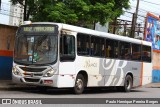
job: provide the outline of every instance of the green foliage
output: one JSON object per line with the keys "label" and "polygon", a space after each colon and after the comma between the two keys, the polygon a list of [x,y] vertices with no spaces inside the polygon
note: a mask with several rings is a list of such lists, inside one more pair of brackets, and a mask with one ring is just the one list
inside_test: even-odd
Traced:
{"label": "green foliage", "polygon": [[[107,22],[112,21],[115,17],[119,17],[122,13],[123,15],[123,9],[128,9],[129,7],[129,0],[27,0],[27,6],[33,10],[29,13],[32,17],[32,21],[47,21],[54,22],[65,23],[82,26],[85,26],[89,24],[93,24],[97,22],[101,22],[99,23],[103,25]],[[14,3],[16,3],[15,0],[10,0]],[[25,1],[23,0],[16,0],[19,1]]]}

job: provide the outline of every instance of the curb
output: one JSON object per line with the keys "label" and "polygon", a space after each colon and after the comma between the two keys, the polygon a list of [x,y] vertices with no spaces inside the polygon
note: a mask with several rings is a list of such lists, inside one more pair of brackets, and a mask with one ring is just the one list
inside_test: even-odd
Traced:
{"label": "curb", "polygon": [[145,88],[160,88],[160,83],[152,83],[144,85]]}

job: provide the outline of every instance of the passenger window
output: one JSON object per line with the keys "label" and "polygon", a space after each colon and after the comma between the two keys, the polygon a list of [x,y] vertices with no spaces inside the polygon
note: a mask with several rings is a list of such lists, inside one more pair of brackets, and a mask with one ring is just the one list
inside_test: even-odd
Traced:
{"label": "passenger window", "polygon": [[122,59],[131,59],[131,47],[130,43],[124,42],[120,42],[119,47],[120,49],[119,54],[119,58]]}
{"label": "passenger window", "polygon": [[112,40],[110,39],[106,39],[106,57],[111,58],[118,58],[118,41]]}
{"label": "passenger window", "polygon": [[118,41],[114,41],[114,58],[118,58],[119,52]]}
{"label": "passenger window", "polygon": [[142,61],[147,62],[151,62],[151,47],[147,46],[142,46]]}
{"label": "passenger window", "polygon": [[60,39],[60,60],[63,61],[67,60],[71,60],[71,61],[75,59],[75,40],[74,36],[68,35],[62,35]]}
{"label": "passenger window", "polygon": [[77,34],[77,54],[80,55],[89,55],[90,51],[90,47],[89,44],[90,40],[90,36],[85,34],[79,34],[81,33]]}
{"label": "passenger window", "polygon": [[91,51],[91,56],[105,57],[104,56],[104,52],[105,54],[104,47],[105,42],[103,38],[95,37],[92,36],[91,39],[91,49],[90,53]]}
{"label": "passenger window", "polygon": [[132,60],[141,61],[141,45],[136,44],[132,44]]}

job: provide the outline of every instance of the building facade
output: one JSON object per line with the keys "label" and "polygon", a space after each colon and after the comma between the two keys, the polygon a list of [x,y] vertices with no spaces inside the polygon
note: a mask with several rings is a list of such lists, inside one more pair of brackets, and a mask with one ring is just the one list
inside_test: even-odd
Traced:
{"label": "building facade", "polygon": [[9,21],[9,25],[18,26],[22,24],[23,20],[23,12],[24,14],[23,6],[19,4],[14,5],[10,4],[10,14]]}

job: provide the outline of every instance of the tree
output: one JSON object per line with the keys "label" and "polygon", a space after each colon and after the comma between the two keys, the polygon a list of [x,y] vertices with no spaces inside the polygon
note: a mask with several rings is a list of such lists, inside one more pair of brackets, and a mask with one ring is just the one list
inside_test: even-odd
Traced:
{"label": "tree", "polygon": [[[105,23],[110,21],[116,17],[121,16],[119,15],[123,14],[123,9],[128,9],[129,7],[129,0],[27,0],[27,2],[25,4],[26,5],[28,9],[27,10],[28,12],[26,16],[27,16],[27,19],[29,18],[28,16],[30,15],[32,16],[31,20],[36,21],[43,21],[60,22],[65,23],[82,26],[86,26],[86,24],[95,24],[96,22],[100,22],[100,24],[104,25]],[[25,0],[11,0],[14,4],[18,2],[23,5],[24,5],[24,1]]]}
{"label": "tree", "polygon": [[50,21],[66,23],[85,26],[85,24],[93,24],[97,22],[101,22],[99,23],[103,25],[107,22],[110,21],[116,17],[120,16],[123,12],[124,7],[126,9],[130,8],[129,7],[129,0],[48,0],[46,1],[42,0],[38,0],[39,8],[35,14],[33,16],[33,20],[36,21]]}

